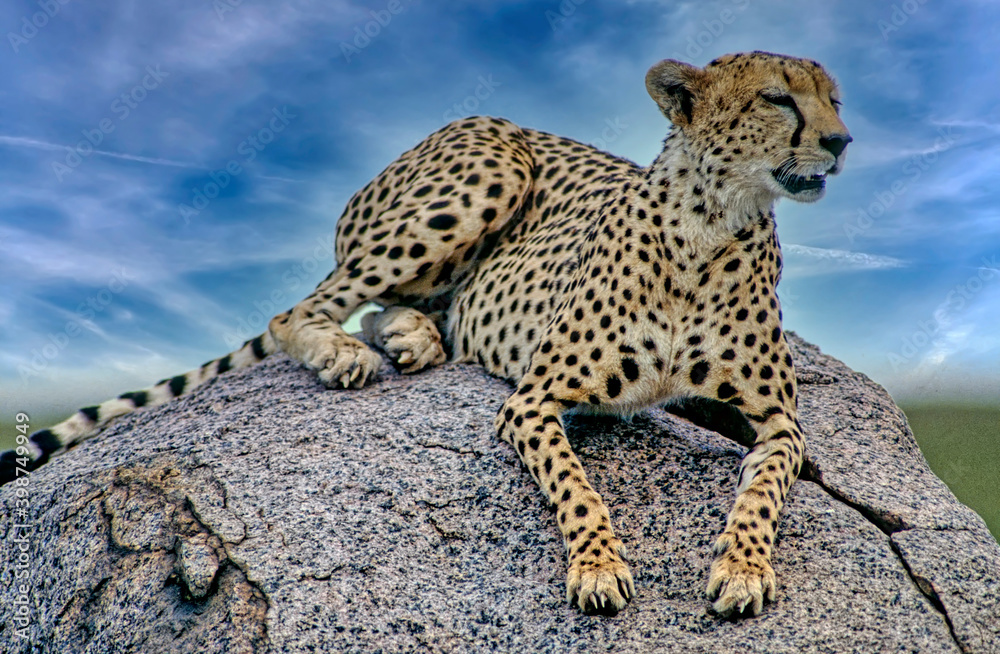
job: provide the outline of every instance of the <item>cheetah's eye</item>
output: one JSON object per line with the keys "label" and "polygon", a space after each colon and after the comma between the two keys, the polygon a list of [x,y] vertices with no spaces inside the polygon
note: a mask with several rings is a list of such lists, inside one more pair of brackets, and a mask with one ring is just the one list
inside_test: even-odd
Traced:
{"label": "cheetah's eye", "polygon": [[795,105],[793,98],[789,95],[780,93],[770,92],[763,92],[760,94],[763,99],[772,104],[777,106],[794,107]]}

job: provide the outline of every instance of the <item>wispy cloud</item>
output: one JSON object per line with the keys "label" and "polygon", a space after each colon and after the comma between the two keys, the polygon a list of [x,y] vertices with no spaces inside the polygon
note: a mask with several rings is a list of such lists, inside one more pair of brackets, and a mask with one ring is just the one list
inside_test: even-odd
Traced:
{"label": "wispy cloud", "polygon": [[894,257],[828,248],[822,248],[793,244],[785,244],[781,247],[786,255],[786,259],[798,274],[808,273],[815,274],[841,272],[849,270],[882,270],[902,268],[908,265],[906,261]]}
{"label": "wispy cloud", "polygon": [[[114,152],[97,149],[91,149],[90,154],[128,161],[157,165],[206,170],[204,166],[191,162],[177,161],[161,158],[148,157],[118,152]],[[17,147],[33,148],[38,150],[53,151],[63,153],[75,146],[57,144],[24,137],[0,135],[0,144],[4,144]]]}
{"label": "wispy cloud", "polygon": [[[966,300],[956,295],[946,296],[934,309],[932,322],[921,323],[930,342],[922,348],[915,336],[918,332],[910,335],[906,345],[916,350],[914,356],[898,372],[904,385],[915,390],[930,383],[937,389],[959,374],[964,374],[973,379],[983,379],[983,371],[995,370],[995,363],[1000,353],[1000,342],[995,329],[1000,317],[1000,273],[982,268],[991,274],[979,293],[973,294]],[[996,388],[1000,382],[995,376],[980,388],[973,387],[964,389],[970,398],[989,395],[991,387]]]}
{"label": "wispy cloud", "polygon": [[985,130],[1000,133],[1000,122],[993,122],[980,120],[958,119],[948,119],[944,120],[935,120],[934,124],[941,127],[950,127],[973,130]]}

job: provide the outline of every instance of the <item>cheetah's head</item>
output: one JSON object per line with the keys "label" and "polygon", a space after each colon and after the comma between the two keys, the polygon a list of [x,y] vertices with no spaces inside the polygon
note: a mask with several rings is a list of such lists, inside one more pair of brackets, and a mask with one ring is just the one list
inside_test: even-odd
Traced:
{"label": "cheetah's head", "polygon": [[761,199],[783,197],[803,202],[814,202],[824,195],[826,176],[838,173],[843,167],[846,147],[852,139],[839,116],[839,95],[836,83],[816,61],[760,52],[721,56],[702,69],[674,60],[665,60],[651,67],[646,78],[647,89],[662,111],[687,138],[688,147],[700,159],[707,174],[715,179],[717,188],[729,193],[748,193]]}

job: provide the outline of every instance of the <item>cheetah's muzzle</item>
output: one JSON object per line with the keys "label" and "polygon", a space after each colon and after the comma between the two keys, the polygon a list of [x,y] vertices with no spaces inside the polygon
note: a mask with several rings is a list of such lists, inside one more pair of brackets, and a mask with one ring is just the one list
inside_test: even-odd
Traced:
{"label": "cheetah's muzzle", "polygon": [[793,195],[807,191],[817,191],[825,188],[826,178],[826,173],[816,174],[806,176],[791,174],[786,171],[785,167],[780,167],[777,169],[773,170],[771,174],[780,185],[788,192]]}

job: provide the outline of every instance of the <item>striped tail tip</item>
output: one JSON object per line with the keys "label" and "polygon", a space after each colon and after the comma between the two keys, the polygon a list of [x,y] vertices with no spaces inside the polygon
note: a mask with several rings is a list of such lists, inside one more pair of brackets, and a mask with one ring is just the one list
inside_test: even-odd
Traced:
{"label": "striped tail tip", "polygon": [[253,366],[280,349],[269,333],[265,332],[247,341],[238,349],[220,358],[207,362],[200,367],[182,374],[162,380],[153,386],[143,390],[128,392],[98,405],[83,407],[67,419],[50,428],[36,432],[30,436],[27,444],[0,454],[0,486],[25,476],[47,462],[54,456],[96,435],[112,420],[141,408],[161,405],[190,392],[211,379],[229,371]]}
{"label": "striped tail tip", "polygon": [[40,466],[45,464],[51,457],[63,448],[62,442],[56,434],[49,429],[44,429],[30,435],[28,444],[12,450],[8,450],[0,454],[0,486],[14,481],[20,477],[25,477]]}

